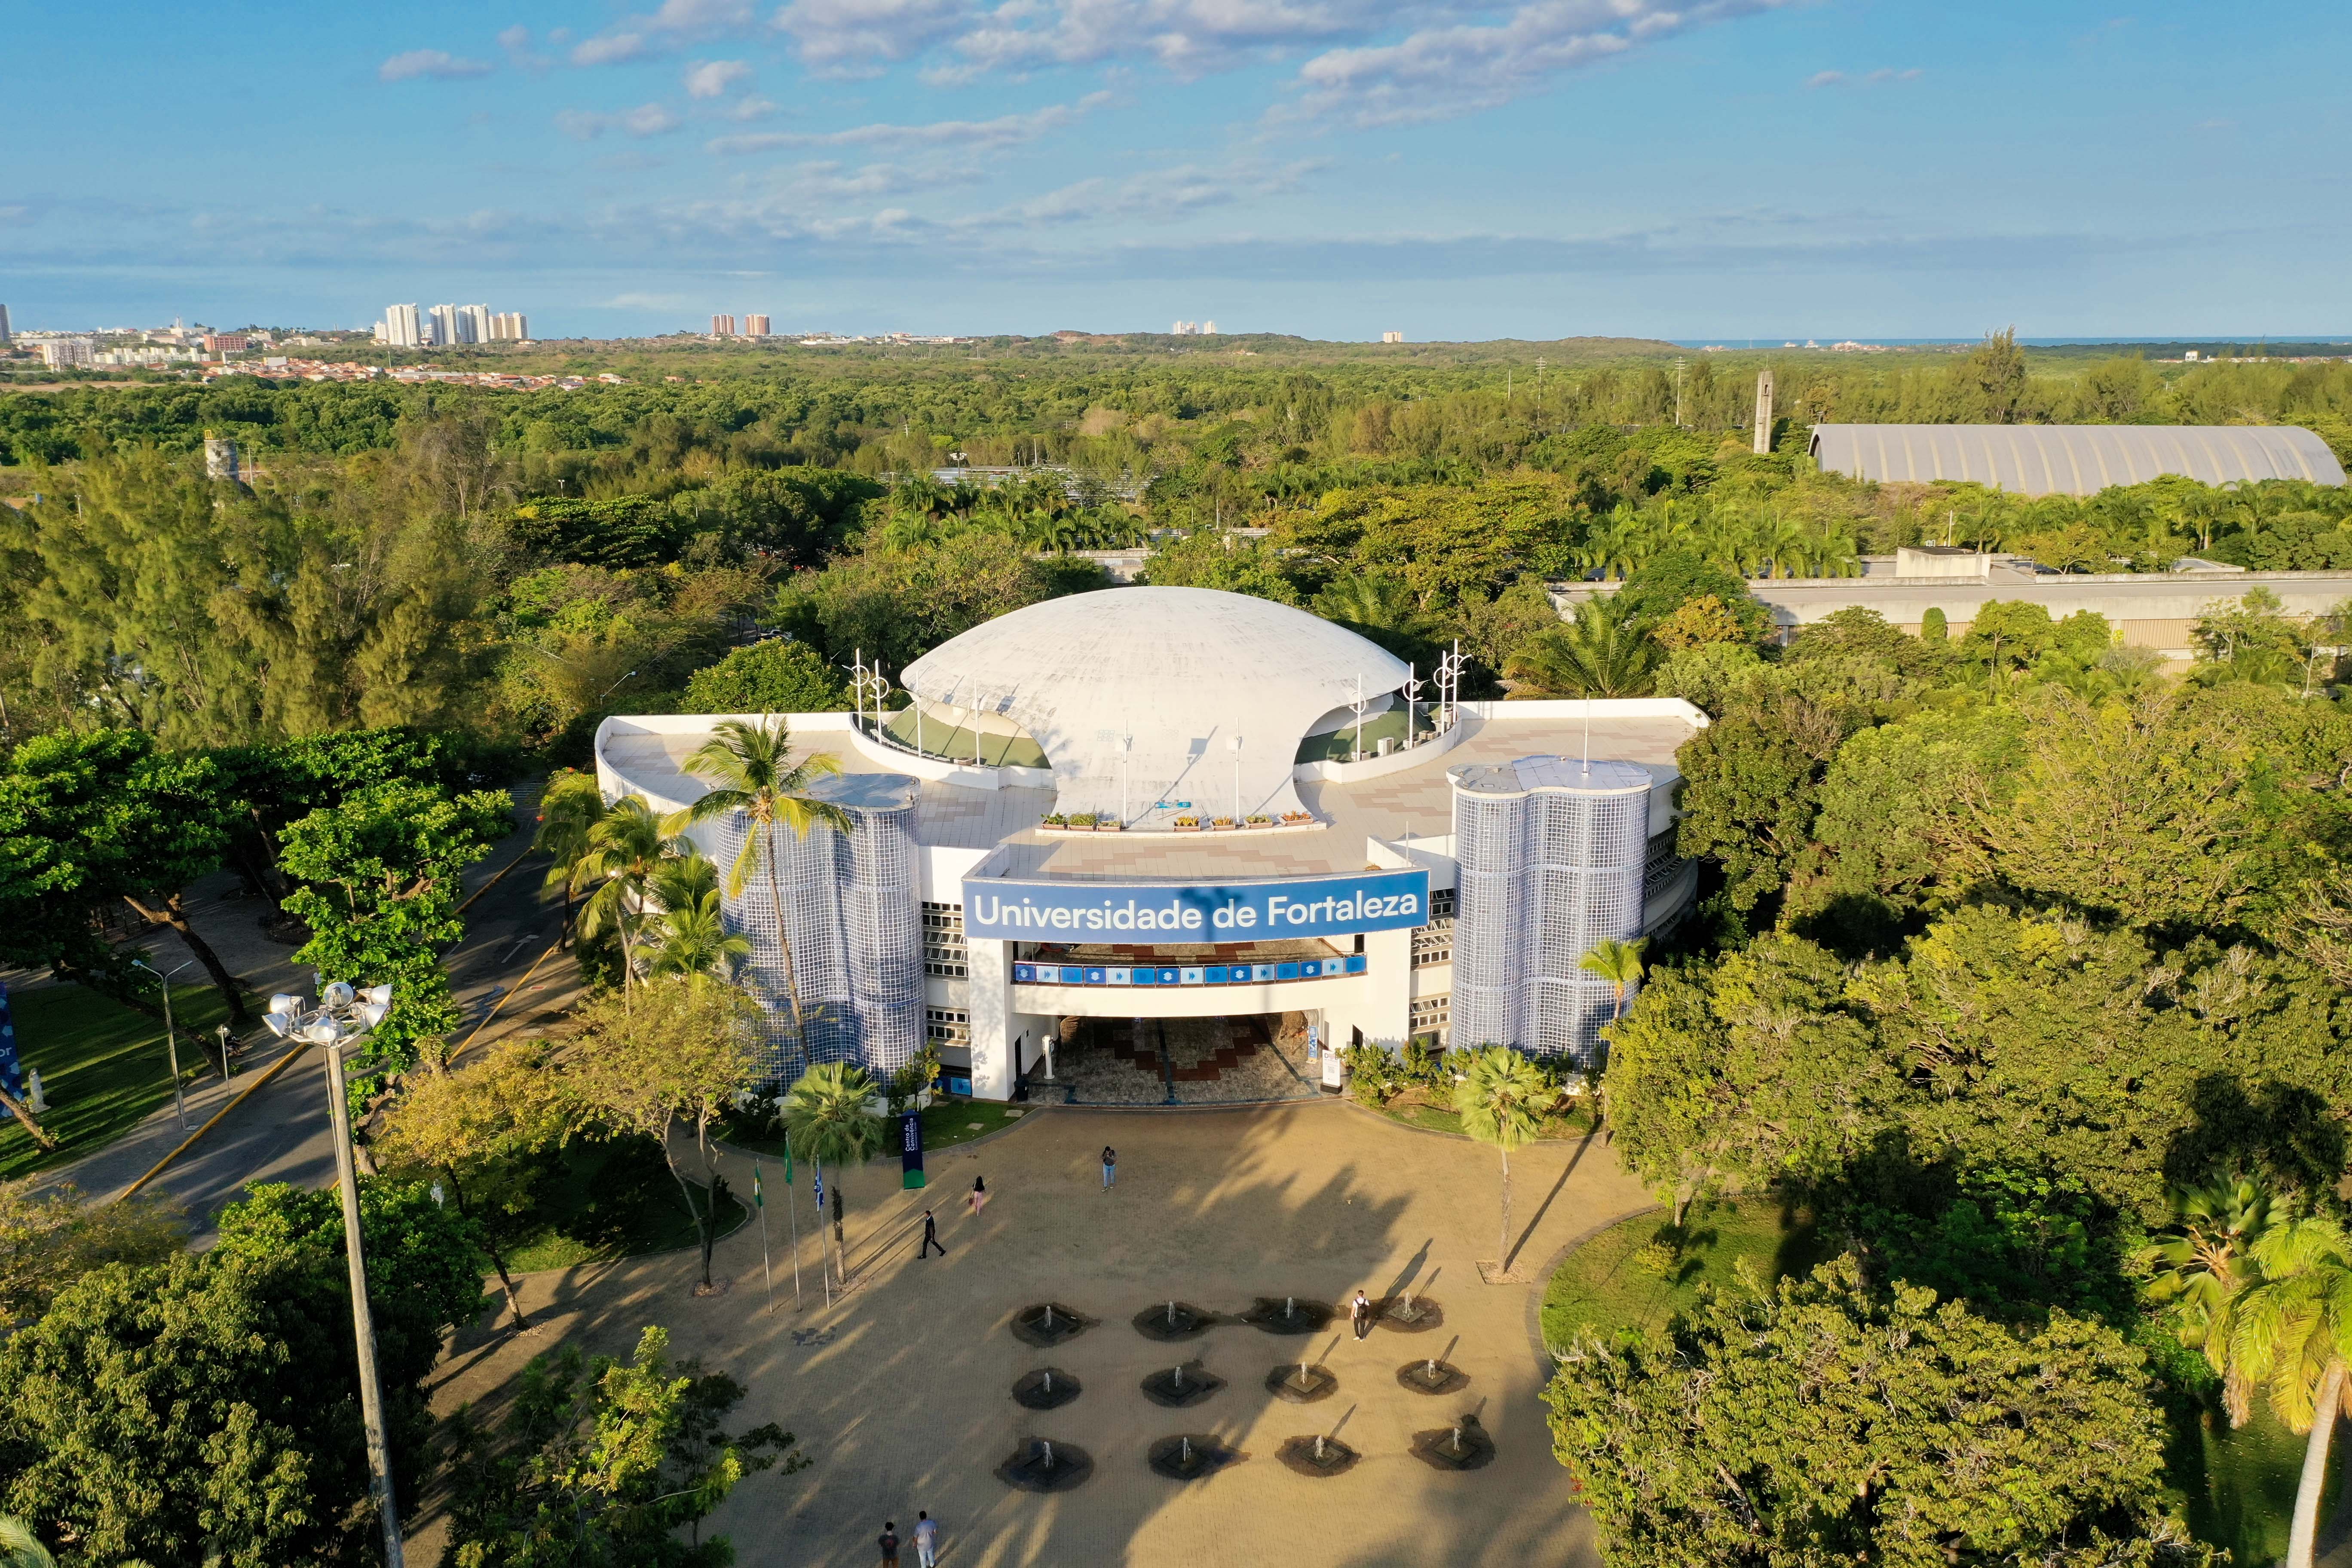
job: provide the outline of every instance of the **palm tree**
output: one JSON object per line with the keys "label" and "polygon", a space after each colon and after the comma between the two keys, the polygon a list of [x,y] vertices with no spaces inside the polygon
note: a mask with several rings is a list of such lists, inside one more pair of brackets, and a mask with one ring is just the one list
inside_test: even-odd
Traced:
{"label": "palm tree", "polygon": [[592,937],[610,926],[617,931],[623,947],[624,993],[627,995],[635,979],[635,930],[656,877],[666,862],[680,854],[681,841],[665,835],[663,822],[641,795],[632,795],[611,806],[588,832],[588,846],[573,867],[574,886],[594,884],[597,888],[580,912],[580,931]]}
{"label": "palm tree", "polygon": [[2177,1328],[2182,1342],[2202,1350],[2217,1373],[2225,1373],[2231,1317],[2239,1295],[2253,1276],[2246,1253],[2273,1221],[2273,1197],[2266,1185],[2251,1176],[2175,1189],[2171,1194],[2174,1219],[2140,1256],[2152,1273],[2150,1298],[2172,1304]]}
{"label": "palm tree", "polygon": [[685,761],[685,771],[713,784],[706,795],[664,824],[673,832],[741,810],[748,816],[748,830],[728,877],[727,892],[740,899],[751,873],[764,862],[772,900],[794,1039],[806,1060],[805,1024],[782,898],[779,839],[785,831],[803,840],[820,823],[845,835],[852,826],[846,813],[836,805],[815,798],[808,792],[817,780],[841,772],[837,760],[821,752],[796,760],[790,747],[785,720],[763,714],[756,724],[732,719],[718,724],[709,739]]}
{"label": "palm tree", "polygon": [[1508,1154],[1535,1138],[1542,1113],[1555,1097],[1554,1088],[1533,1062],[1506,1046],[1490,1045],[1470,1052],[1454,1091],[1454,1107],[1465,1133],[1475,1141],[1496,1147],[1501,1158],[1502,1182],[1500,1268],[1508,1270],[1511,1201]]}
{"label": "palm tree", "polygon": [[2292,1431],[2308,1436],[2290,1535],[2286,1568],[2312,1568],[2320,1495],[2325,1482],[2329,1444],[2339,1414],[2347,1357],[2352,1355],[2352,1239],[2333,1218],[2308,1215],[2273,1224],[2254,1239],[2246,1253],[2262,1278],[2242,1289],[2230,1314],[2223,1396],[2233,1425],[2242,1424],[2250,1411],[2252,1389],[2265,1386],[2271,1408]]}
{"label": "palm tree", "polygon": [[1654,642],[1615,613],[1599,595],[1579,602],[1572,620],[1531,636],[1507,661],[1507,673],[1549,690],[1587,698],[1613,698],[1643,695],[1649,690],[1658,651]]}
{"label": "palm tree", "polygon": [[[835,1164],[835,1194],[841,1194],[847,1168],[873,1156],[885,1142],[887,1124],[867,1108],[877,1089],[873,1079],[863,1068],[844,1062],[812,1065],[789,1089],[780,1114],[791,1147],[809,1158]],[[845,1256],[840,1255],[841,1235],[836,1226],[835,1235],[840,1278],[845,1279]]]}
{"label": "palm tree", "polygon": [[719,890],[715,886],[688,903],[666,904],[657,932],[657,944],[647,966],[648,976],[714,974],[729,981],[753,951],[749,938],[726,931]]}
{"label": "palm tree", "polygon": [[28,1522],[13,1516],[0,1515],[0,1568],[55,1568],[55,1558],[38,1541]]}
{"label": "palm tree", "polygon": [[1627,941],[1604,939],[1580,959],[1578,967],[1612,984],[1615,990],[1615,1005],[1612,1022],[1622,1018],[1628,989],[1641,981],[1644,967],[1643,955],[1647,944],[1646,937]]}
{"label": "palm tree", "polygon": [[570,935],[573,921],[574,871],[590,847],[590,834],[608,810],[595,774],[564,768],[552,775],[539,802],[539,825],[532,849],[550,854],[553,862],[545,879],[545,886],[562,886],[565,900],[564,934]]}

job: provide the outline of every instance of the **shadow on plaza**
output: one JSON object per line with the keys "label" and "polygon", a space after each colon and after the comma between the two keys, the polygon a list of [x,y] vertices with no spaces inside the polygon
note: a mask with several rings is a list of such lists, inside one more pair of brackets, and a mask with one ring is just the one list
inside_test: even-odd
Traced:
{"label": "shadow on plaza", "polygon": [[[1376,1200],[1360,1188],[1370,1148],[1318,1165],[1274,1148],[1307,1111],[1201,1111],[1166,1118],[1054,1112],[968,1157],[935,1156],[932,1189],[898,1192],[892,1166],[877,1162],[852,1175],[851,1253],[934,1206],[951,1255],[917,1265],[913,1229],[843,1303],[793,1312],[788,1281],[773,1316],[764,1312],[757,1227],[746,1226],[720,1244],[717,1267],[734,1282],[727,1297],[694,1300],[691,1255],[593,1265],[536,1280],[533,1336],[497,1333],[488,1317],[458,1337],[435,1380],[495,1418],[529,1355],[572,1341],[593,1353],[625,1354],[646,1324],[668,1327],[674,1353],[732,1373],[751,1391],[729,1424],[737,1430],[773,1419],[797,1435],[810,1470],[748,1479],[709,1525],[732,1536],[742,1564],[865,1563],[885,1517],[909,1531],[918,1507],[945,1521],[955,1567],[1127,1560],[1131,1550],[1173,1555],[1151,1532],[1186,1488],[1149,1474],[1145,1455],[1153,1439],[1184,1431],[1240,1442],[1274,1402],[1261,1380],[1273,1364],[1327,1353],[1332,1335],[1275,1336],[1235,1323],[1182,1345],[1154,1344],[1128,1321],[1146,1305],[1172,1299],[1236,1316],[1260,1297],[1297,1296],[1340,1306],[1359,1287],[1377,1297],[1431,1288],[1457,1292],[1477,1286],[1430,1263],[1434,1238],[1400,1233],[1409,1194]],[[1037,1436],[1080,1446],[1095,1459],[1095,1478],[1072,1493],[1043,1498],[1007,1491],[992,1468]],[[1197,1356],[1229,1383],[1209,1404],[1184,1412],[1152,1408],[1135,1386],[1145,1374]],[[1014,1311],[1048,1298],[1094,1321],[1087,1332],[1048,1352],[1020,1344],[1008,1331]],[[1082,1379],[1086,1394],[1057,1411],[1032,1414],[1008,1397],[1018,1376],[1049,1363]],[[1297,1409],[1297,1432],[1331,1431],[1344,1419],[1362,1444],[1358,1400],[1380,1394],[1355,1372],[1339,1399]],[[1426,1523],[1399,1517],[1390,1548],[1363,1561],[1413,1561]],[[1103,1196],[1095,1155],[1104,1135],[1120,1146],[1120,1192]],[[977,1223],[960,1207],[971,1173],[985,1171],[998,1197]],[[1308,1517],[1336,1496],[1286,1476],[1279,1494]],[[1477,1538],[1484,1488],[1462,1489],[1458,1541]],[[771,1245],[784,1261],[778,1186],[770,1187]],[[813,1247],[803,1231],[803,1300],[816,1301]],[[1274,1444],[1259,1433],[1249,1468],[1275,1468]],[[419,1500],[421,1525],[438,1500],[430,1488]]]}

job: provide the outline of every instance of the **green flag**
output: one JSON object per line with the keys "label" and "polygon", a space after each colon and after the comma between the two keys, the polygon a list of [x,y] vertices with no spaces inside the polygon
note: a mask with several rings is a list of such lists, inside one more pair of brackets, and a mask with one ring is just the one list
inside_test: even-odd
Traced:
{"label": "green flag", "polygon": [[788,1186],[793,1185],[794,1180],[793,1154],[788,1139],[785,1145],[785,1160],[783,1179]]}
{"label": "green flag", "polygon": [[755,1206],[763,1208],[764,1205],[761,1166],[755,1154],[753,1175],[753,1193]]}

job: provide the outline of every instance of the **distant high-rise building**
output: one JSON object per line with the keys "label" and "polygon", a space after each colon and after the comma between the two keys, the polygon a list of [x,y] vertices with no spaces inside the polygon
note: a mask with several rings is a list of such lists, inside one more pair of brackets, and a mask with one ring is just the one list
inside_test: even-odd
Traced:
{"label": "distant high-rise building", "polygon": [[455,304],[444,304],[434,306],[431,310],[432,331],[428,341],[436,346],[450,346],[462,341],[458,335],[458,311]]}
{"label": "distant high-rise building", "polygon": [[388,305],[383,324],[382,341],[390,346],[407,347],[419,347],[425,342],[423,331],[425,321],[416,303]]}
{"label": "distant high-rise building", "polygon": [[1213,320],[1203,321],[1201,326],[1201,335],[1216,335],[1218,329]]}
{"label": "distant high-rise building", "polygon": [[5,304],[0,304],[0,350],[10,348],[13,342],[9,314]]}
{"label": "distant high-rise building", "polygon": [[1405,341],[1402,331],[1384,331],[1381,335],[1381,343],[1402,343]]}
{"label": "distant high-rise building", "polygon": [[736,319],[730,314],[714,314],[710,319],[710,335],[714,337],[730,337],[736,334]]}
{"label": "distant high-rise building", "polygon": [[49,339],[38,346],[44,366],[54,368],[90,365],[93,362],[94,347],[92,340],[81,337]]}
{"label": "distant high-rise building", "polygon": [[205,352],[221,353],[243,352],[249,346],[248,334],[242,332],[219,333],[209,332],[204,335],[203,345]]}
{"label": "distant high-rise building", "polygon": [[1179,319],[1171,325],[1171,335],[1196,335],[1198,329],[1194,322]]}
{"label": "distant high-rise building", "polygon": [[208,431],[203,438],[207,477],[215,479],[224,479],[234,482],[240,479],[238,449],[233,441],[215,436]]}
{"label": "distant high-rise building", "polygon": [[771,334],[771,317],[765,314],[749,314],[744,319],[744,335],[751,337],[763,338]]}
{"label": "distant high-rise building", "polygon": [[520,342],[529,338],[526,316],[520,312],[499,312],[490,317],[489,341],[507,342]]}
{"label": "distant high-rise building", "polygon": [[460,307],[457,313],[457,342],[463,343],[478,343],[492,341],[491,316],[487,304],[473,304]]}

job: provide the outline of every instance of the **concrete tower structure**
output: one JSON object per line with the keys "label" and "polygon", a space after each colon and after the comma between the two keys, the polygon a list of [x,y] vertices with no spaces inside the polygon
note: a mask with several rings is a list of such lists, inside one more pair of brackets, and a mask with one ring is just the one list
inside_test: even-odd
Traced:
{"label": "concrete tower structure", "polygon": [[1770,452],[1773,422],[1774,384],[1772,373],[1768,369],[1759,373],[1757,384],[1752,452],[1760,455]]}

